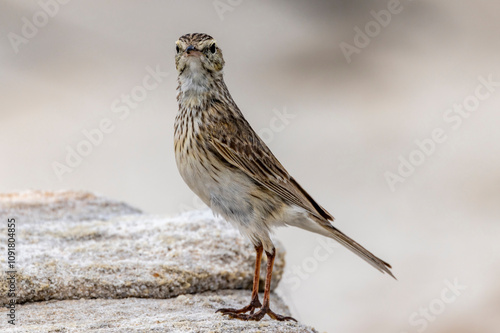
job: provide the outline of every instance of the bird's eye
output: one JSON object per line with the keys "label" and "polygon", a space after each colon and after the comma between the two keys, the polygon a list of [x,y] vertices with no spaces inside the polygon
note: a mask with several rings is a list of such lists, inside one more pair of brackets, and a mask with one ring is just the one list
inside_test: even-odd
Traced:
{"label": "bird's eye", "polygon": [[180,49],[178,45],[176,45],[176,52],[179,53]]}
{"label": "bird's eye", "polygon": [[216,51],[216,46],[214,42],[210,47],[210,51],[211,53],[215,53]]}

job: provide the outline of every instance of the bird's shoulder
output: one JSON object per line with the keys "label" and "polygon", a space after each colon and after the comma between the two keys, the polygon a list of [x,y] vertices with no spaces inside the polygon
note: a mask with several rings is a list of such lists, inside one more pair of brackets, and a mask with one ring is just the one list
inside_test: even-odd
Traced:
{"label": "bird's shoulder", "polygon": [[[314,200],[295,180],[282,165],[269,148],[253,129],[236,106],[229,105],[216,101],[210,105],[206,124],[209,135],[209,142],[224,160],[237,167],[255,181],[278,195],[286,201],[299,206],[320,219],[333,220],[333,216],[318,204]],[[227,108],[235,108],[230,110]]]}

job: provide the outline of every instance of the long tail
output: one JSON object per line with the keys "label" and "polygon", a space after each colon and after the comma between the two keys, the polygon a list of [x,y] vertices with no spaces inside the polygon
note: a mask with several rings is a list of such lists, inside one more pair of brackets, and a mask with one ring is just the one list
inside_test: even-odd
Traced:
{"label": "long tail", "polygon": [[324,220],[310,214],[305,219],[303,215],[301,215],[297,218],[293,218],[287,219],[287,225],[296,227],[322,235],[334,239],[360,257],[382,273],[386,273],[395,279],[396,279],[390,269],[392,269],[390,264],[380,259],[349,237],[333,226],[330,221]]}
{"label": "long tail", "polygon": [[395,279],[396,279],[392,272],[389,270],[392,268],[390,264],[380,259],[367,250],[355,241],[334,227],[330,225],[322,225],[326,232],[320,233],[337,241],[344,246],[360,257],[382,273],[386,273]]}

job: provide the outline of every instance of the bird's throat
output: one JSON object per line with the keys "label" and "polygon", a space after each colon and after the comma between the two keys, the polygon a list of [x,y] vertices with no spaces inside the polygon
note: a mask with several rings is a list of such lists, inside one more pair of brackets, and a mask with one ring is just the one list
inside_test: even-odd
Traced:
{"label": "bird's throat", "polygon": [[202,104],[210,90],[210,78],[207,72],[203,67],[199,59],[191,59],[187,63],[185,68],[179,75],[178,79],[179,83],[179,102],[186,106],[194,106]]}
{"label": "bird's throat", "polygon": [[178,97],[179,103],[186,107],[201,107],[217,94],[216,81],[221,78],[214,77],[213,74],[203,67],[202,63],[197,59],[191,59],[186,65],[183,71],[179,74],[178,79],[179,84],[178,89]]}

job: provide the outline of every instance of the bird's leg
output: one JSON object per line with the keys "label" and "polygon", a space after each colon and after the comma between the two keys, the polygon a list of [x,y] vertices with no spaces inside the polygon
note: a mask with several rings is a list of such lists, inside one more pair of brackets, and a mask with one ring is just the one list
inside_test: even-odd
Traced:
{"label": "bird's leg", "polygon": [[258,292],[259,290],[260,272],[260,268],[263,250],[263,245],[258,245],[260,246],[255,246],[256,254],[255,270],[254,274],[253,283],[252,296],[251,301],[249,305],[241,309],[227,308],[219,309],[215,312],[220,312],[224,314],[238,314],[245,313],[250,311],[250,314],[253,314],[256,308],[260,308],[262,305],[259,300]]}
{"label": "bird's leg", "polygon": [[297,321],[293,318],[288,316],[284,316],[274,313],[270,308],[270,299],[271,283],[272,271],[276,252],[274,248],[271,253],[266,251],[267,261],[267,269],[265,285],[264,298],[263,303],[260,310],[255,313],[246,314],[240,313],[227,313],[230,317],[235,318],[242,320],[250,320],[259,321],[267,314],[273,319],[281,321],[290,320]]}

